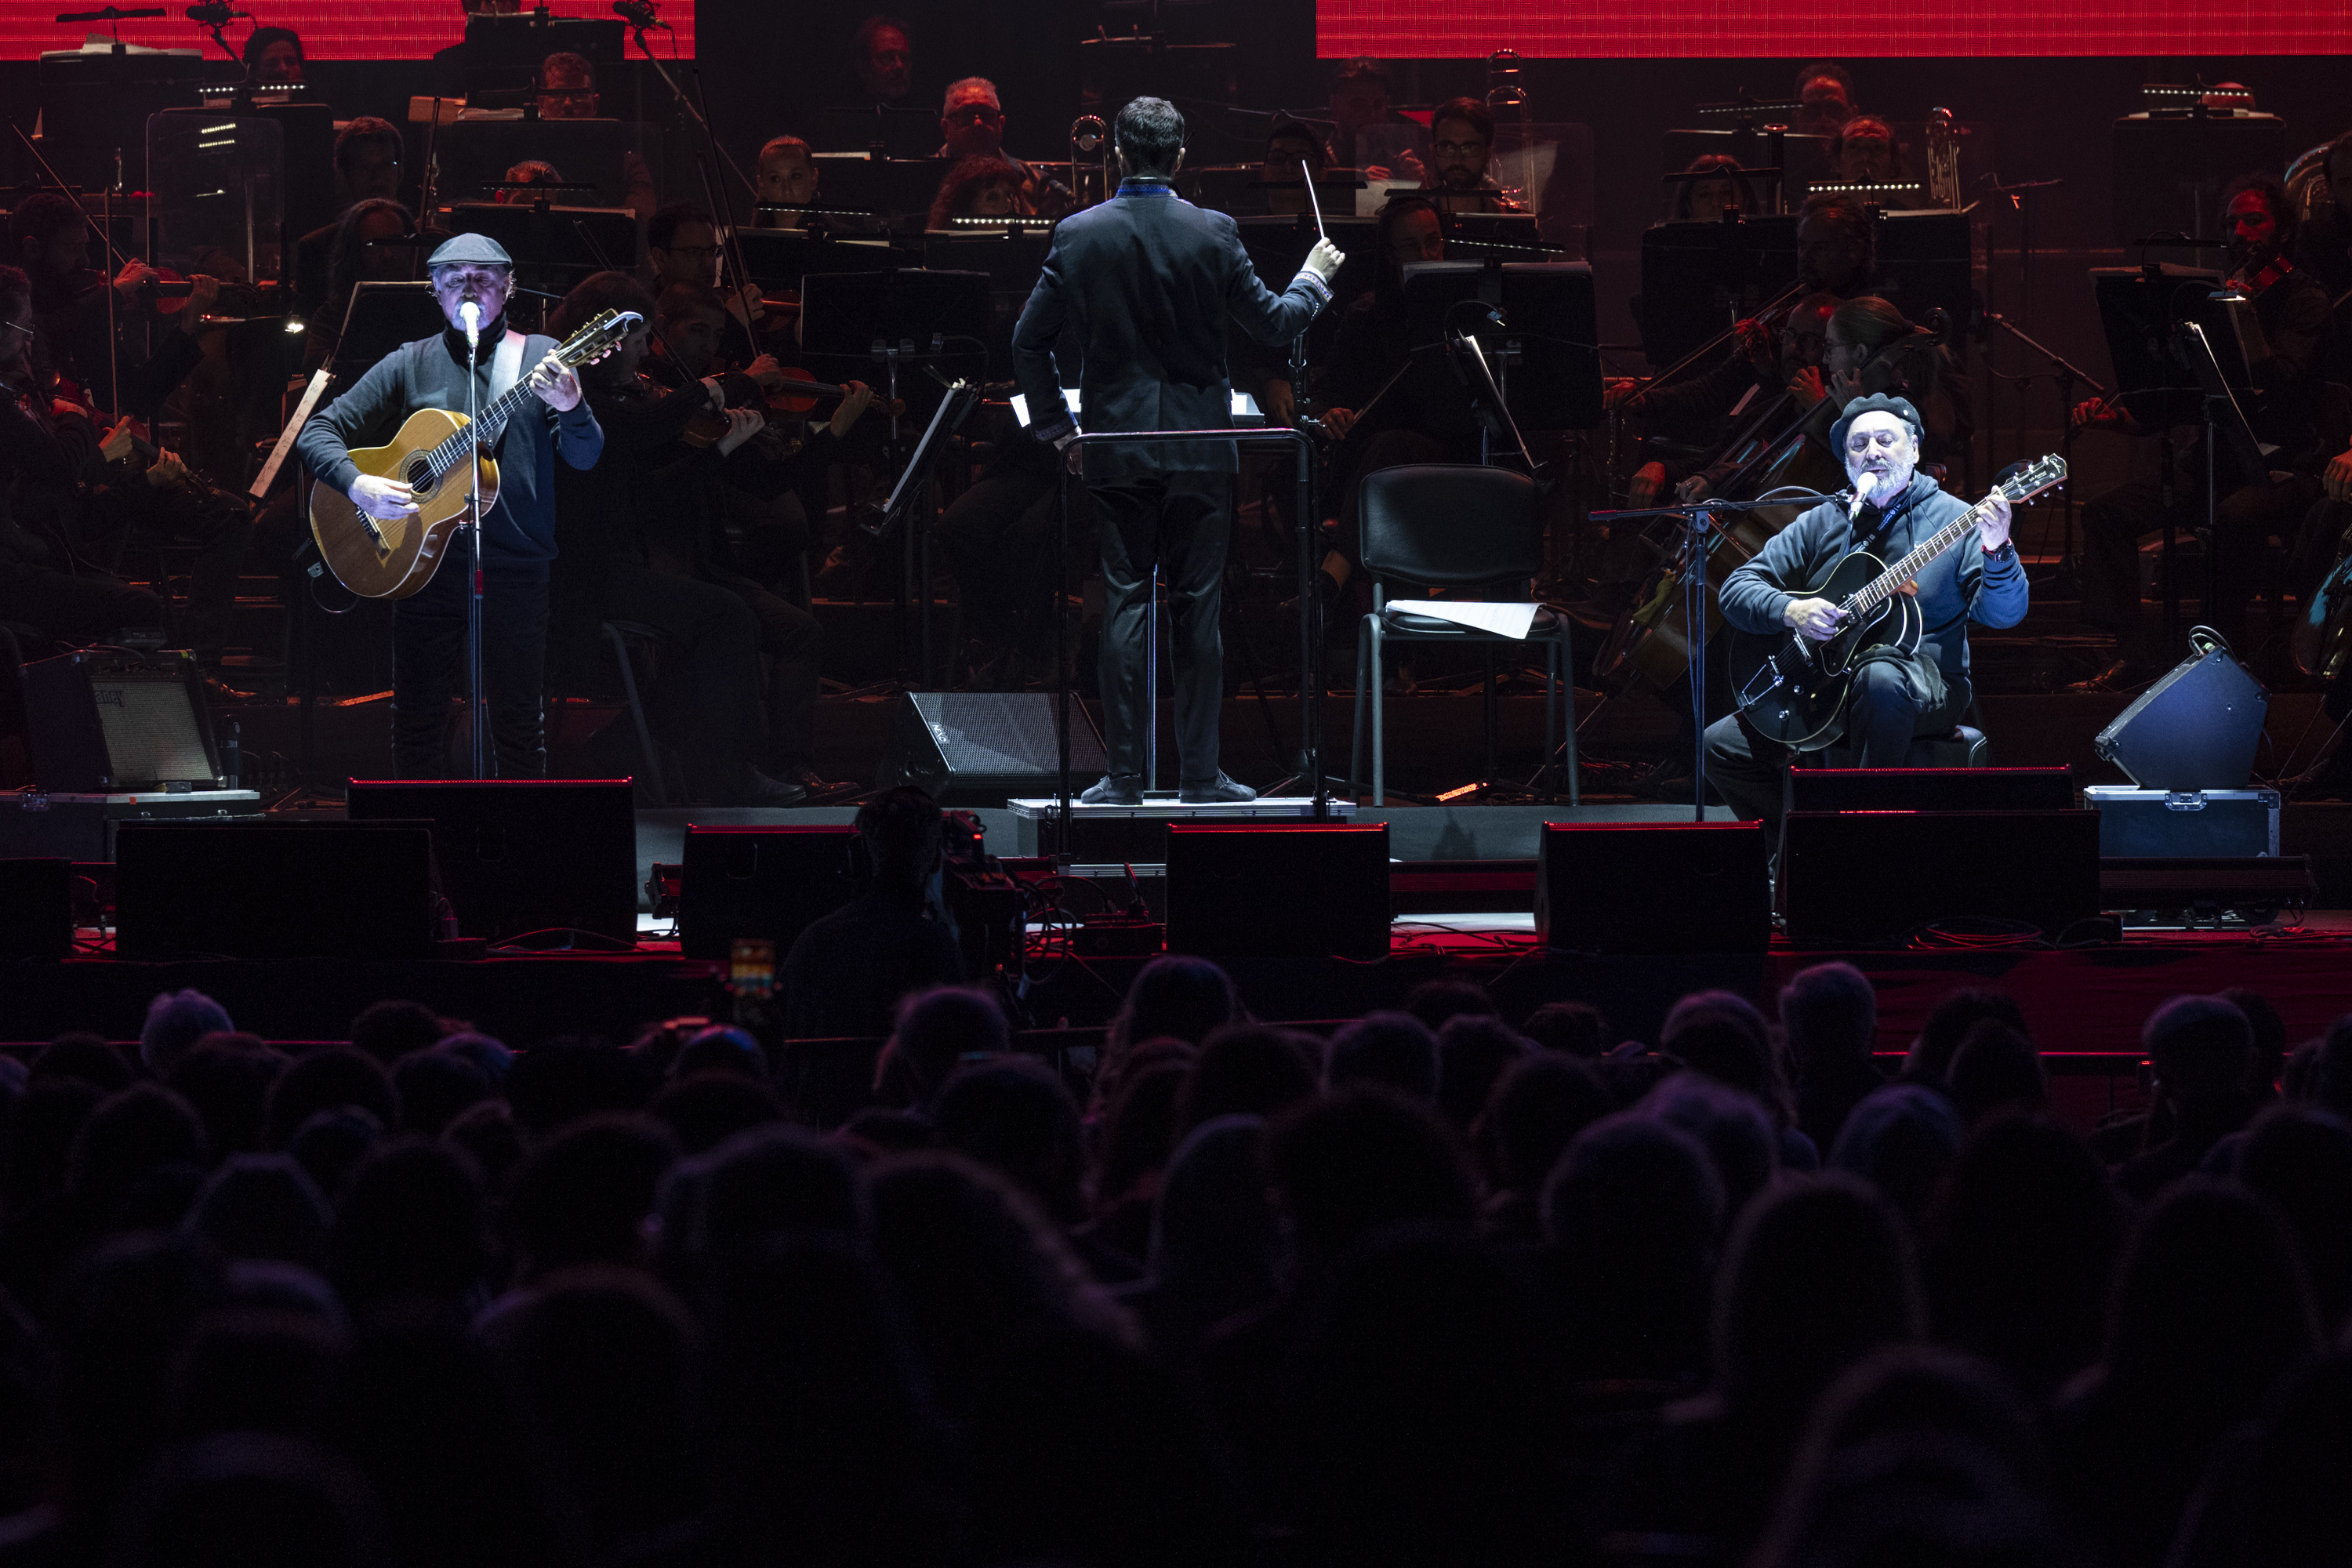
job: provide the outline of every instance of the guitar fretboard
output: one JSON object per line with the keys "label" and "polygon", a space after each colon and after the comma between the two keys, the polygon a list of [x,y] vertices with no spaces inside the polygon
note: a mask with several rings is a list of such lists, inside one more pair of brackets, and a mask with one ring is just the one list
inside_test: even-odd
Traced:
{"label": "guitar fretboard", "polygon": [[528,372],[481,412],[478,421],[454,433],[428,453],[425,461],[430,475],[436,479],[461,463],[470,461],[473,443],[478,440],[485,446],[496,441],[504,425],[525,397],[535,395],[530,390]]}
{"label": "guitar fretboard", "polygon": [[1972,507],[1888,567],[1885,572],[1849,597],[1842,608],[1856,616],[1877,606],[1917,576],[1922,570],[1976,528],[1978,521],[1989,506],[1990,499]]}

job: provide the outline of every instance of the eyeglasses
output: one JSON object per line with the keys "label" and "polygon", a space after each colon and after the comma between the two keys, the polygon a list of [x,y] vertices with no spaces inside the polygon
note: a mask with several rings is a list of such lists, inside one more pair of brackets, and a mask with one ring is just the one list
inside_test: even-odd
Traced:
{"label": "eyeglasses", "polygon": [[35,335],[36,329],[32,326],[21,324],[14,321],[0,321],[0,327],[5,327],[16,331],[23,333],[28,338]]}
{"label": "eyeglasses", "polygon": [[721,254],[723,247],[717,245],[697,247],[663,247],[667,254],[698,259],[706,259]]}
{"label": "eyeglasses", "polygon": [[1437,154],[1444,156],[1465,157],[1485,153],[1487,149],[1486,142],[1460,142],[1445,141],[1438,141],[1433,143],[1433,150]]}
{"label": "eyeglasses", "polygon": [[543,99],[551,99],[572,102],[593,100],[597,96],[597,89],[591,88],[563,89],[550,88],[541,88],[537,95]]}
{"label": "eyeglasses", "polygon": [[506,284],[509,276],[505,269],[459,269],[445,267],[434,269],[431,279],[432,286],[438,290]]}
{"label": "eyeglasses", "polygon": [[982,123],[1002,120],[1002,110],[981,104],[975,104],[944,113],[943,119],[950,123]]}

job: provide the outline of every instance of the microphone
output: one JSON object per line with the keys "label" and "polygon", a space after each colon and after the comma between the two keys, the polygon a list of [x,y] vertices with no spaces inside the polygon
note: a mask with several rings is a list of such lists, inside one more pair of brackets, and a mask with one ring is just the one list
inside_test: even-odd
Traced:
{"label": "microphone", "polygon": [[1858,519],[1861,511],[1869,500],[1876,475],[1865,471],[1855,479],[1854,495],[1849,509],[1849,518],[1850,525]]}
{"label": "microphone", "polygon": [[232,9],[226,0],[208,0],[205,3],[186,7],[185,15],[188,19],[208,27],[225,27],[231,19],[241,17],[250,19],[250,14]]}
{"label": "microphone", "polygon": [[613,0],[611,10],[632,26],[640,29],[662,26],[656,19],[656,6],[652,0]]}
{"label": "microphone", "polygon": [[478,350],[480,321],[480,308],[475,301],[468,300],[461,303],[460,315],[468,343],[469,353]]}

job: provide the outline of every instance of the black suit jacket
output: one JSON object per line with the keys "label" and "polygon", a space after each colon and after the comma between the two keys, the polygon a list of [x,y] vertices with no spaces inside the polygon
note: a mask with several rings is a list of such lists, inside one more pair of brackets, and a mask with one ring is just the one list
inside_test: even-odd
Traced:
{"label": "black suit jacket", "polygon": [[[1066,430],[1054,349],[1066,336],[1081,355],[1082,426],[1092,432],[1230,428],[1233,421],[1224,326],[1228,316],[1258,342],[1279,342],[1303,331],[1330,295],[1319,276],[1303,268],[1280,295],[1259,280],[1230,216],[1185,203],[1161,184],[1128,183],[1112,200],[1064,218],[1013,335],[1016,374],[1042,438],[1052,439]],[[1231,441],[1088,450],[1086,475],[1099,481],[1170,469],[1234,471],[1238,462]]]}

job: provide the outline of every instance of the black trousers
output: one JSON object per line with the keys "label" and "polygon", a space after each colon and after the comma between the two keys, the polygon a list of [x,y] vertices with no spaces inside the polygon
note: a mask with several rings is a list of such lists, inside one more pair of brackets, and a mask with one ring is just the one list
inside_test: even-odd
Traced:
{"label": "black trousers", "polygon": [[[2140,541],[2159,530],[2167,519],[2159,485],[2153,481],[2132,481],[2090,499],[2083,510],[2082,617],[2116,632],[2121,654],[2160,660],[2186,651],[2158,647],[2161,631],[2147,625],[2141,613],[2137,551]],[[2257,567],[2266,536],[2283,531],[2292,547],[2304,516],[2323,493],[2316,476],[2296,475],[2287,479],[2246,485],[2221,495],[2215,509],[2219,573],[2215,603],[2204,605],[2200,574],[2182,597],[2200,600],[2199,616],[2242,647],[2246,607],[2252,596]],[[2175,483],[2171,518],[2179,536],[2186,537],[2204,523],[2205,493],[2202,477],[2185,470]]]}
{"label": "black trousers", "polygon": [[1180,784],[1211,784],[1218,775],[1219,725],[1223,688],[1220,615],[1232,476],[1224,472],[1179,470],[1090,485],[1100,512],[1105,593],[1099,679],[1110,772],[1119,777],[1141,775],[1151,714],[1146,708],[1149,613],[1155,566],[1161,574],[1171,603]]}
{"label": "black trousers", "polygon": [[761,685],[761,620],[741,593],[719,584],[641,566],[616,565],[601,575],[595,599],[599,618],[640,622],[659,631],[677,658],[665,657],[659,690],[654,700],[665,709],[685,709],[692,730],[688,752],[702,793],[721,803],[746,797],[752,785],[752,771],[769,743]]}
{"label": "black trousers", "polygon": [[[461,776],[470,769],[470,757],[458,758],[455,773],[446,740],[452,700],[466,686],[469,559],[463,554],[446,562],[423,590],[394,606],[393,742],[396,775],[404,779]],[[539,778],[546,776],[543,695],[549,608],[548,567],[542,563],[504,564],[484,562],[483,650],[484,680],[497,778]]]}
{"label": "black trousers", "polygon": [[[0,563],[0,619],[29,626],[54,641],[74,644],[95,643],[125,627],[155,627],[163,625],[163,605],[152,593],[96,572],[74,574],[43,566]],[[47,657],[47,648],[28,647],[23,650],[28,659]]]}
{"label": "black trousers", "polygon": [[698,578],[733,592],[751,610],[759,628],[759,648],[771,660],[767,685],[768,760],[779,771],[777,776],[809,764],[814,753],[815,720],[824,640],[821,623],[811,614],[748,576],[711,566],[698,573]]}
{"label": "black trousers", "polygon": [[[1969,690],[1966,681],[1948,686],[1934,658],[1923,653],[1873,660],[1855,670],[1847,712],[1849,739],[1860,742],[1856,766],[1867,768],[1902,767],[1913,739],[1948,732],[1967,710]],[[1706,777],[1738,818],[1761,821],[1777,857],[1783,813],[1782,774],[1792,751],[1757,733],[1737,713],[1710,724],[1706,735]]]}

